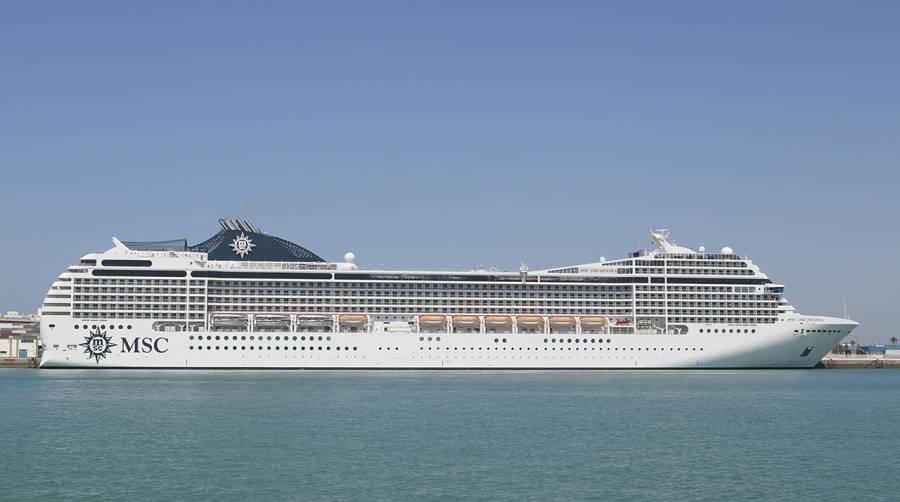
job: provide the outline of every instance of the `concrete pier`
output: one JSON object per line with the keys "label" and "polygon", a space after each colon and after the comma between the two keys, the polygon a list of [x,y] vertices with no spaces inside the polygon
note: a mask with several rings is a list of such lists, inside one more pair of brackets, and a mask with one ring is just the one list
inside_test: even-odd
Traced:
{"label": "concrete pier", "polygon": [[39,365],[39,359],[32,357],[26,358],[0,358],[0,368],[8,368],[15,367],[22,368],[26,367],[33,368],[37,368]]}
{"label": "concrete pier", "polygon": [[900,368],[900,358],[885,358],[883,354],[860,355],[828,354],[822,359],[821,364],[826,368]]}

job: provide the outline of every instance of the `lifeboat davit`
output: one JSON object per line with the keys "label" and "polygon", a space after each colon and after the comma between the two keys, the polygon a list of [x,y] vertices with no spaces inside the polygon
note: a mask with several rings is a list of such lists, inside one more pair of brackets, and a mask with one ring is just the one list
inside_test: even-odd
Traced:
{"label": "lifeboat davit", "polygon": [[430,325],[445,324],[447,320],[445,316],[441,315],[419,315],[419,323],[422,324]]}
{"label": "lifeboat davit", "polygon": [[521,316],[516,316],[517,324],[522,325],[534,325],[543,324],[543,318],[539,316],[530,316],[525,315]]}
{"label": "lifeboat davit", "polygon": [[571,325],[575,324],[575,318],[570,316],[550,316],[549,319],[549,323],[555,325]]}
{"label": "lifeboat davit", "polygon": [[368,317],[366,315],[356,314],[343,314],[339,316],[339,322],[345,324],[363,324],[368,321]]}
{"label": "lifeboat davit", "polygon": [[582,316],[580,319],[582,325],[604,325],[608,324],[608,318],[601,316]]}
{"label": "lifeboat davit", "polygon": [[485,324],[492,325],[508,325],[512,323],[512,318],[508,316],[485,316]]}
{"label": "lifeboat davit", "polygon": [[459,326],[472,326],[480,324],[479,317],[472,315],[457,315],[452,317],[453,324]]}
{"label": "lifeboat davit", "polygon": [[618,326],[621,325],[631,324],[633,320],[629,319],[618,319],[615,324]]}

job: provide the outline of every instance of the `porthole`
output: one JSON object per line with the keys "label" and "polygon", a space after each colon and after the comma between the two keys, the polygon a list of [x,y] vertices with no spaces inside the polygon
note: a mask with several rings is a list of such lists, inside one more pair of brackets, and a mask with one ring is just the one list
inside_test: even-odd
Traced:
{"label": "porthole", "polygon": [[123,325],[119,325],[118,328],[119,329],[123,329]]}
{"label": "porthole", "polygon": [[293,336],[292,339],[293,341],[297,341],[297,336]]}
{"label": "porthole", "polygon": [[192,344],[190,347],[189,345],[189,350],[194,350],[194,346]]}
{"label": "porthole", "polygon": [[441,342],[441,338],[439,336],[434,339],[439,342],[440,340]]}
{"label": "porthole", "polygon": [[189,340],[194,340],[194,335],[190,335],[189,338]]}
{"label": "porthole", "polygon": [[332,339],[331,336],[327,336],[326,339],[328,341],[330,341]]}
{"label": "porthole", "polygon": [[128,330],[132,329],[132,326],[131,325],[127,325],[127,329],[130,329]]}
{"label": "porthole", "polygon": [[424,341],[424,337],[421,337],[420,335],[419,340],[420,341]]}
{"label": "porthole", "polygon": [[215,340],[218,340],[216,341],[220,340],[220,336],[216,335],[218,336],[215,336]]}

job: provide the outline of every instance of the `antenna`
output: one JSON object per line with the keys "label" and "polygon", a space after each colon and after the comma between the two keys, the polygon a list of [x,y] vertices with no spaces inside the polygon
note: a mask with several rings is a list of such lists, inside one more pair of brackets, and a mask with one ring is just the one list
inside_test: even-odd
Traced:
{"label": "antenna", "polygon": [[849,317],[847,307],[847,297],[843,295],[842,299],[843,309],[843,315],[845,319],[849,319]]}

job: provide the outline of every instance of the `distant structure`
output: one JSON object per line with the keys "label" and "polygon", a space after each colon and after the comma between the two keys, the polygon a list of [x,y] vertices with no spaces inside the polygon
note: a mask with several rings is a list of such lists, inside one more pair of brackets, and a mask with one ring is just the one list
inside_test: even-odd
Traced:
{"label": "distant structure", "polygon": [[40,316],[32,314],[21,314],[17,312],[8,312],[4,315],[0,315],[0,359],[14,359],[25,360],[39,357],[40,337]]}

